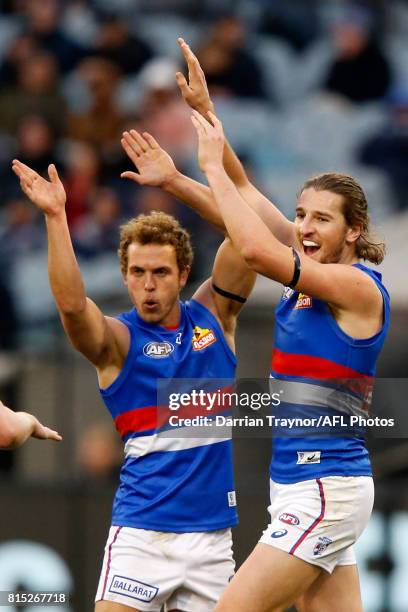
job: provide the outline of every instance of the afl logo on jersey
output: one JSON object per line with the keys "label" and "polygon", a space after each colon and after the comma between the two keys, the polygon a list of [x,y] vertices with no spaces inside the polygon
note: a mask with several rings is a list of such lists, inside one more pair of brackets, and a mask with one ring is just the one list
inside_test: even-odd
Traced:
{"label": "afl logo on jersey", "polygon": [[173,351],[175,347],[171,343],[167,342],[150,342],[143,347],[143,351],[144,355],[157,359],[167,358]]}
{"label": "afl logo on jersey", "polygon": [[200,328],[199,326],[195,326],[193,332],[193,336],[192,340],[193,350],[198,351],[206,348],[210,345],[216,342],[216,337],[213,331],[209,329]]}

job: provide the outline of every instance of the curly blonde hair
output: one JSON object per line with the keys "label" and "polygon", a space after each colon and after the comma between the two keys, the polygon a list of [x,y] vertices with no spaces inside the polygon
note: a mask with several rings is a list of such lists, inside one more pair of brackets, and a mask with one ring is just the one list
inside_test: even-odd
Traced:
{"label": "curly blonde hair", "polygon": [[131,243],[138,243],[142,245],[153,243],[163,245],[172,245],[175,249],[176,257],[179,270],[181,272],[186,268],[191,266],[193,259],[193,252],[189,234],[179,223],[174,217],[165,213],[158,211],[153,211],[149,214],[141,214],[120,227],[120,242],[118,253],[121,269],[123,275],[127,274],[128,262],[128,248]]}

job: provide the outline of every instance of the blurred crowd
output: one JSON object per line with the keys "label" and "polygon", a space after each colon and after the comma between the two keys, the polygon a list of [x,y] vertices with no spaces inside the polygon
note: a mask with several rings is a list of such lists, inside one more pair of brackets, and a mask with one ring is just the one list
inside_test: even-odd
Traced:
{"label": "blurred crowd", "polygon": [[[408,175],[404,170],[408,155],[408,78],[407,63],[408,7],[405,2],[345,2],[310,0],[206,0],[0,0],[0,284],[6,294],[16,261],[45,249],[45,233],[39,213],[25,198],[11,169],[11,160],[16,157],[45,176],[49,164],[55,161],[67,191],[69,224],[78,256],[89,261],[117,249],[119,223],[133,215],[158,208],[175,214],[191,231],[198,244],[194,279],[207,273],[211,258],[206,256],[219,238],[194,214],[159,189],[142,187],[120,178],[120,173],[131,166],[119,145],[123,130],[134,127],[150,131],[173,158],[179,169],[198,179],[196,145],[189,112],[177,90],[174,74],[182,67],[175,38],[184,35],[198,55],[227,132],[255,180],[278,202],[283,183],[292,183],[304,172],[359,167],[371,168],[368,178],[379,172],[389,188],[383,214],[407,207]],[[343,129],[336,129],[343,116],[350,125],[369,114],[364,131],[352,130],[348,143]],[[11,306],[9,330],[16,316]],[[11,341],[0,337],[1,348]],[[20,300],[12,291],[8,301]],[[325,119],[329,125],[328,132],[322,132]],[[333,164],[337,167],[322,168],[323,163]]]}

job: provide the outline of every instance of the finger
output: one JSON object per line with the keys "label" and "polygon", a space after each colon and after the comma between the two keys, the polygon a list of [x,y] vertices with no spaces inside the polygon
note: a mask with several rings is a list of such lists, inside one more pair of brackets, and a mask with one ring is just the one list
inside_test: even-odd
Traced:
{"label": "finger", "polygon": [[131,130],[130,132],[132,136],[138,144],[140,148],[141,148],[143,152],[147,152],[147,151],[149,147],[147,143],[141,135],[135,130]]}
{"label": "finger", "polygon": [[203,127],[199,121],[198,121],[194,115],[192,115],[191,118],[191,120],[196,130],[199,137],[205,135],[205,133]]}
{"label": "finger", "polygon": [[30,173],[25,169],[24,165],[15,163],[13,161],[12,169],[15,174],[21,179],[23,178],[32,180],[32,177]]}
{"label": "finger", "polygon": [[32,192],[32,188],[31,183],[29,185],[28,182],[23,179],[20,179],[20,186],[23,192],[31,199]]}
{"label": "finger", "polygon": [[181,47],[183,54],[187,62],[188,67],[189,71],[189,77],[190,79],[193,72],[196,76],[200,76],[204,74],[202,70],[201,66],[197,57],[191,49],[189,45],[183,40]]}
{"label": "finger", "polygon": [[13,163],[13,167],[17,167],[20,171],[26,175],[30,176],[33,178],[38,175],[35,171],[25,164],[14,158]]}
{"label": "finger", "polygon": [[61,181],[59,176],[55,165],[51,163],[48,167],[48,175],[51,182],[51,183],[56,184],[61,184]]}
{"label": "finger", "polygon": [[212,111],[208,111],[207,114],[213,126],[221,130],[223,129],[221,121],[217,118],[217,117]]}
{"label": "finger", "polygon": [[177,72],[176,75],[176,80],[182,94],[184,98],[185,97],[190,93],[190,89],[187,81],[185,77],[181,72]]}
{"label": "finger", "polygon": [[121,178],[124,178],[132,180],[138,184],[140,185],[144,184],[143,179],[142,179],[140,174],[134,172],[128,171],[126,171],[120,174]]}
{"label": "finger", "polygon": [[[136,158],[142,155],[143,151],[135,139],[130,133],[126,132],[125,132],[121,141],[125,143],[128,148]],[[133,162],[134,161],[135,163],[135,161],[132,156],[131,158]],[[130,153],[126,150],[126,151],[129,155],[130,157]]]}
{"label": "finger", "polygon": [[62,439],[62,437],[58,432],[47,427],[43,428],[45,429],[46,438],[48,439],[52,439],[56,441],[61,441]]}
{"label": "finger", "polygon": [[148,132],[144,132],[143,135],[144,139],[146,140],[149,145],[151,149],[160,149],[160,146],[153,136],[149,133]]}
{"label": "finger", "polygon": [[193,115],[201,125],[204,131],[207,132],[209,127],[211,126],[211,125],[208,120],[203,117],[198,111],[194,110],[193,111]]}

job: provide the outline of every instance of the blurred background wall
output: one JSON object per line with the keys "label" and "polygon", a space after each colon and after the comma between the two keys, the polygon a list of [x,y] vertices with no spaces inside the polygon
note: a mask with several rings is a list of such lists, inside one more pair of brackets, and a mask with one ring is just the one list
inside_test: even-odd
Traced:
{"label": "blurred background wall", "polygon": [[[180,170],[202,181],[196,161],[196,145],[189,114],[176,89],[174,73],[182,67],[176,40],[182,35],[198,54],[227,134],[256,184],[292,218],[298,186],[311,174],[334,170],[353,174],[366,189],[373,219],[389,251],[381,270],[392,297],[392,326],[379,366],[379,377],[406,379],[408,358],[408,171],[408,2],[395,0],[351,3],[313,0],[92,0],[0,0],[0,398],[14,408],[29,410],[65,435],[61,445],[30,442],[16,453],[0,452],[2,514],[0,532],[0,590],[18,588],[69,590],[72,594],[71,611],[82,612],[92,608],[122,449],[99,397],[93,369],[67,345],[48,288],[44,220],[24,197],[10,167],[15,156],[44,175],[50,162],[56,162],[67,191],[69,224],[89,295],[110,315],[130,308],[121,279],[116,253],[119,223],[139,213],[160,208],[175,215],[191,230],[195,246],[195,266],[186,297],[209,272],[220,237],[195,214],[159,190],[120,180],[120,172],[130,167],[119,145],[122,130],[134,127],[150,131],[173,157]],[[407,612],[408,538],[408,442],[402,439],[370,440],[377,479],[376,513],[358,547],[365,605],[367,612]],[[241,524],[235,531],[235,557],[240,563],[255,544],[267,520],[269,440],[236,439],[235,456]],[[273,309],[281,288],[261,278],[241,318],[238,337],[239,376],[258,377],[267,376],[273,328]]]}

